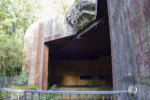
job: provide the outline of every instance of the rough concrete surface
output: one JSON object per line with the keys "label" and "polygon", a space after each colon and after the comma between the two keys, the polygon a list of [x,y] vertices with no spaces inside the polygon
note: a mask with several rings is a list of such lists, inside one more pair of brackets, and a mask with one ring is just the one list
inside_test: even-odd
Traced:
{"label": "rough concrete surface", "polygon": [[136,100],[149,100],[150,96],[150,29],[150,8],[150,1],[148,0],[108,0],[109,15],[110,29],[113,59],[112,58],[113,63],[113,67],[114,79],[114,89],[120,90],[125,89],[127,89],[130,84],[130,82],[138,88],[138,91],[136,95]]}
{"label": "rough concrete surface", "polygon": [[44,58],[43,60],[44,54],[44,43],[48,41],[50,41],[61,38],[68,36],[74,35],[76,33],[72,27],[68,24],[65,18],[65,15],[61,14],[55,14],[46,19],[43,19],[35,23],[29,27],[25,35],[24,46],[25,50],[25,54],[28,61],[24,70],[29,73],[29,85],[36,85],[41,88],[42,87],[42,83],[43,64]]}

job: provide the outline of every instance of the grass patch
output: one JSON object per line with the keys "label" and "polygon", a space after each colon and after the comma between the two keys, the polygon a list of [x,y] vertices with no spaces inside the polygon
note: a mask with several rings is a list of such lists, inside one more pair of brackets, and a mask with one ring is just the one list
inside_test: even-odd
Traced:
{"label": "grass patch", "polygon": [[39,89],[35,86],[13,86],[9,89],[13,89],[26,90],[37,90]]}

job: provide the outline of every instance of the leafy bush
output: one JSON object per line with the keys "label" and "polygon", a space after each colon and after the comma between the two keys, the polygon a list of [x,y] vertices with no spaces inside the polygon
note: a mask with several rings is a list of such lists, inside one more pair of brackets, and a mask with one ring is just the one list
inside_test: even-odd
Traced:
{"label": "leafy bush", "polygon": [[24,72],[22,73],[18,76],[17,77],[14,83],[14,85],[21,86],[22,86],[28,85],[28,74]]}
{"label": "leafy bush", "polygon": [[[22,70],[22,66],[24,63],[23,52],[23,48],[24,42],[23,44],[24,39],[24,35],[27,29],[34,21],[38,19],[36,14],[35,14],[37,9],[38,11],[39,7],[35,2],[38,0],[0,0],[0,76],[14,76],[18,75],[21,71]],[[34,5],[35,4],[37,5]]]}

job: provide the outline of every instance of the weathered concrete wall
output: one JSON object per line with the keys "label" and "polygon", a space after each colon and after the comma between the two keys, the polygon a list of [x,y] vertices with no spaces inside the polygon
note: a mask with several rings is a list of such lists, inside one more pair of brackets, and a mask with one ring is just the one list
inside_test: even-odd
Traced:
{"label": "weathered concrete wall", "polygon": [[30,26],[27,31],[25,35],[24,44],[25,55],[27,59],[27,64],[25,65],[25,69],[23,69],[27,72],[28,72],[29,77],[28,81],[29,85],[35,85],[36,83],[37,87],[41,79],[41,73],[42,75],[41,71],[43,66],[42,65],[43,61],[43,57],[44,41],[44,37],[43,33],[44,27],[43,27],[44,22],[43,21],[39,21],[35,23]]}
{"label": "weathered concrete wall", "polygon": [[[43,71],[44,51],[44,43],[47,42],[57,39],[63,38],[64,37],[71,36],[76,34],[76,32],[70,25],[67,20],[66,16],[67,15],[55,13],[57,14],[53,14],[46,19],[43,19],[37,22],[30,26],[25,35],[25,54],[28,60],[27,64],[24,70],[26,70],[29,74],[29,85],[34,85],[36,84],[41,90],[42,86]],[[92,19],[94,18],[95,14],[92,10],[92,12],[88,10],[89,8],[89,7],[93,9],[94,11],[96,10],[94,7],[95,0],[86,0],[81,3],[77,5],[80,5],[77,7],[81,7],[83,11],[81,13],[80,11],[80,16],[84,17],[88,14],[92,16]],[[84,22],[88,22],[86,21],[88,20],[92,21],[89,19],[85,18]],[[81,20],[80,22],[77,24],[81,24]],[[70,16],[75,16],[74,14]],[[92,5],[90,4],[94,5],[91,7],[90,6]],[[82,16],[83,14],[84,16]],[[73,18],[74,20],[74,17]],[[83,21],[83,18],[82,19]]]}
{"label": "weathered concrete wall", "polygon": [[61,38],[73,35],[77,34],[76,33],[76,32],[69,24],[66,19],[66,16],[63,14],[56,14],[58,13],[51,15],[50,17],[44,20],[44,28],[43,35],[44,33],[45,42],[47,42]]}
{"label": "weathered concrete wall", "polygon": [[41,90],[42,88],[42,79],[43,71],[44,53],[44,43],[50,41],[61,38],[73,35],[76,33],[72,27],[68,24],[66,20],[65,15],[61,14],[55,14],[46,19],[43,19],[35,23],[29,27],[25,35],[25,39],[24,41],[25,45],[24,46],[25,50],[25,54],[28,61],[24,69],[25,71],[29,73],[29,85],[37,85]]}
{"label": "weathered concrete wall", "polygon": [[[102,57],[98,59],[88,60],[52,60],[50,61],[49,72],[49,81],[51,85],[56,84],[68,86],[74,86],[81,85],[79,86],[90,85],[101,85],[105,86],[110,85],[108,86],[112,85],[111,74],[112,76],[111,63],[111,58],[109,57]],[[80,75],[86,76],[87,75],[91,75],[92,79],[80,79]],[[99,78],[99,76],[106,76],[110,75],[111,76],[105,79],[103,78]]]}
{"label": "weathered concrete wall", "polygon": [[36,24],[31,25],[28,29],[25,35],[24,45],[25,55],[27,59],[27,63],[24,68],[23,71],[29,72],[28,73],[30,77],[29,78],[29,84],[34,84],[35,82],[35,73],[36,65],[35,67],[36,63],[36,59],[35,59],[37,55],[37,49],[38,35],[37,36],[38,30],[37,31],[38,27],[38,23],[34,23]]}
{"label": "weathered concrete wall", "polygon": [[110,29],[111,36],[112,52],[113,60],[112,58],[113,63],[114,87],[115,90],[118,90],[127,89],[129,85],[129,81],[135,85],[138,89],[137,96],[136,100],[149,100],[150,96],[150,8],[150,1],[148,0],[108,0],[109,15]]}

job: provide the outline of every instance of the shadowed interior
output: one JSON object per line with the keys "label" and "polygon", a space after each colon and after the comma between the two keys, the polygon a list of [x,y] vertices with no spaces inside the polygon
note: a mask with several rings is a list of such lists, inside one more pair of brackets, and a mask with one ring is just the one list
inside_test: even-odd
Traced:
{"label": "shadowed interior", "polygon": [[[59,39],[48,42],[47,44],[49,48],[49,85],[51,86],[55,84],[62,86],[112,86],[112,76],[111,55],[111,51],[110,40],[109,27],[107,11],[106,7],[102,7],[103,9],[99,10],[99,12],[97,16],[97,19],[90,24],[93,24],[93,27],[88,30],[83,33],[85,34],[80,35],[80,32],[76,35]],[[104,10],[103,11],[104,15],[104,20],[99,23],[96,21],[100,21],[102,17],[101,18],[100,11]],[[85,29],[87,29],[91,26],[86,26]],[[98,9],[100,9],[99,6]]]}

